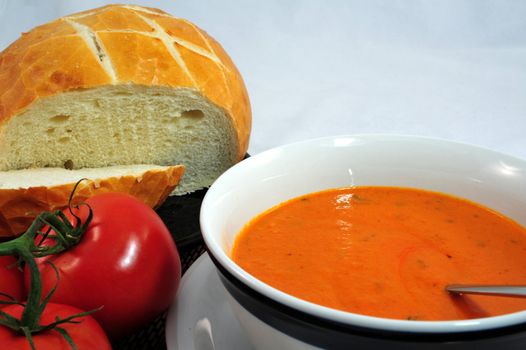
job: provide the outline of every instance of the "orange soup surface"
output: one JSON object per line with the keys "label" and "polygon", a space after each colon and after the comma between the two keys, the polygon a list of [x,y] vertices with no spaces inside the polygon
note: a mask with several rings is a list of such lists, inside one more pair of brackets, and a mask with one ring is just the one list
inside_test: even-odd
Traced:
{"label": "orange soup surface", "polygon": [[355,187],[328,190],[310,194],[284,202],[254,218],[241,232],[235,242],[232,252],[233,260],[255,277],[276,288],[304,300],[337,309],[380,317],[415,320],[452,320],[493,316],[526,309],[526,299],[483,296],[451,296],[444,289],[448,283],[491,284],[526,284],[526,229],[501,214],[466,200],[438,193],[415,189],[388,187]]}

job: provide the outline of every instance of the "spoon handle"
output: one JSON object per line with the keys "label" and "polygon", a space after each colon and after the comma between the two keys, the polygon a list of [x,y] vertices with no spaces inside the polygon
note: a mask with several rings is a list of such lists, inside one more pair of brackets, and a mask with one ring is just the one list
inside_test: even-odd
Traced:
{"label": "spoon handle", "polygon": [[482,285],[453,284],[446,286],[446,291],[455,294],[476,294],[481,295],[502,296],[526,298],[526,285]]}

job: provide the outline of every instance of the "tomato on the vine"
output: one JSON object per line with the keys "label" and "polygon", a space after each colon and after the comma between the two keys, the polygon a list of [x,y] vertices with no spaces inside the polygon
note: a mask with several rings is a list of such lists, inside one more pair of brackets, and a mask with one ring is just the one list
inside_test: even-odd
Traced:
{"label": "tomato on the vine", "polygon": [[[0,292],[6,295],[0,295],[0,300],[5,301],[11,301],[13,297],[17,301],[21,301],[25,298],[24,293],[24,285],[23,274],[16,265],[17,259],[12,256],[0,256]],[[0,303],[0,308],[4,306],[4,305]]]}
{"label": "tomato on the vine", "polygon": [[[78,350],[111,350],[111,346],[107,337],[100,325],[95,320],[92,316],[88,315],[75,320],[80,323],[63,323],[58,326],[66,331]],[[72,348],[64,336],[55,329],[51,329],[38,333],[32,334],[32,339],[37,350],[71,350]],[[2,349],[32,350],[30,344],[25,335],[15,332],[8,328],[4,327],[0,327],[0,342]],[[40,325],[46,325],[55,322],[57,317],[64,319],[70,316],[81,313],[82,311],[71,306],[49,303],[48,302],[40,320]],[[4,307],[3,311],[12,316],[19,318],[22,314],[23,308],[21,305],[15,304]]]}
{"label": "tomato on the vine", "polygon": [[[60,276],[57,289],[51,298],[52,302],[71,305],[84,310],[93,310],[103,305],[103,309],[92,315],[100,323],[110,338],[114,339],[130,333],[151,321],[166,309],[172,301],[180,281],[181,269],[179,256],[174,242],[168,230],[155,211],[130,195],[119,193],[106,193],[89,198],[86,202],[92,210],[93,218],[79,244],[58,255],[50,255],[37,260],[42,276],[44,295],[57,283],[56,274],[49,261],[58,269]],[[88,216],[89,208],[82,204],[79,209],[72,210],[84,222]],[[64,214],[75,224],[75,218],[65,209]],[[53,241],[48,238],[43,244],[52,245]]]}

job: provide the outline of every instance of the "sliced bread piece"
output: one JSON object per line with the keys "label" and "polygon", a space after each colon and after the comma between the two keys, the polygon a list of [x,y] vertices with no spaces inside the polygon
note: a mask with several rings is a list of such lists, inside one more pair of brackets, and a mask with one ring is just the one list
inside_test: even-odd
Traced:
{"label": "sliced bread piece", "polygon": [[113,166],[101,168],[89,168],[77,170],[68,170],[61,168],[47,168],[29,169],[0,172],[0,237],[12,236],[17,235],[25,231],[37,215],[44,211],[63,209],[67,206],[69,197],[76,183],[81,179],[88,179],[81,182],[77,188],[73,200],[74,204],[84,200],[98,193],[111,192],[124,192],[134,196],[146,204],[154,208],[161,204],[180,181],[184,172],[184,166],[133,165],[131,166]]}

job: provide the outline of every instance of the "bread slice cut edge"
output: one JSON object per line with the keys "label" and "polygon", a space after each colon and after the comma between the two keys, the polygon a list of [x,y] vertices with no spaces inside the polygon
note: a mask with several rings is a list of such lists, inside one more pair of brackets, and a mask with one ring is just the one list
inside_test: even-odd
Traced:
{"label": "bread slice cut edge", "polygon": [[24,232],[41,212],[59,210],[66,208],[71,193],[76,183],[82,179],[75,192],[72,203],[78,203],[97,194],[109,192],[122,192],[130,194],[150,207],[155,208],[161,204],[180,182],[185,170],[183,165],[163,166],[142,164],[140,165],[112,166],[101,168],[90,168],[71,170],[60,168],[41,168],[17,170],[0,172],[0,237],[9,237],[18,235]]}
{"label": "bread slice cut edge", "polygon": [[7,171],[20,169],[66,167],[70,169],[100,168],[115,165],[154,164],[166,166],[180,164],[185,165],[185,175],[173,193],[181,195],[210,186],[217,177],[238,161],[239,145],[235,124],[224,109],[218,106],[194,89],[139,85],[135,84],[122,84],[69,91],[39,99],[20,113],[0,123],[0,170]]}

